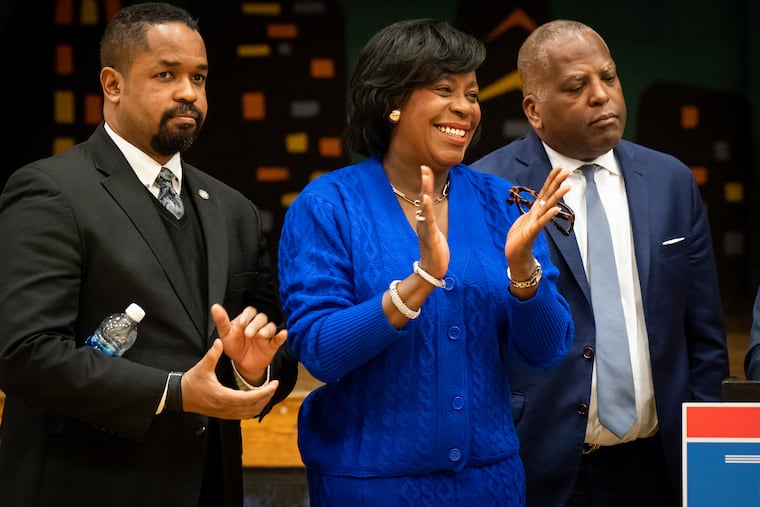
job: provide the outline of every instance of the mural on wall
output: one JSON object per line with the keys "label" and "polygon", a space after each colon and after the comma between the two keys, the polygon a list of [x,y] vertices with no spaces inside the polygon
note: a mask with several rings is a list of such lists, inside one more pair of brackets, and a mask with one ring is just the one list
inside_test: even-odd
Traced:
{"label": "mural on wall", "polygon": [[483,40],[487,49],[487,59],[477,71],[482,115],[479,140],[469,148],[465,162],[471,162],[521,136],[528,132],[530,128],[522,110],[521,84],[517,70],[517,56],[520,45],[537,26],[551,19],[547,1],[525,2],[493,2],[482,1],[460,1],[457,24],[460,29],[469,32]]}
{"label": "mural on wall", "polygon": [[[180,3],[199,19],[207,46],[211,70],[208,89],[210,107],[204,131],[185,158],[244,193],[262,209],[273,255],[287,205],[311,178],[350,163],[340,138],[345,117],[347,23],[339,0],[298,0],[271,2],[188,0]],[[4,80],[6,117],[12,121],[0,186],[11,172],[25,163],[62,151],[87,138],[103,117],[99,75],[98,44],[106,23],[121,6],[133,3],[119,0],[54,0],[41,3],[17,1],[0,36],[7,64],[15,79]],[[748,206],[745,196],[752,161],[751,128],[746,97],[682,85],[661,84],[648,89],[640,98],[636,139],[641,144],[673,154],[693,169],[709,212],[722,289],[726,300],[746,297],[749,283]],[[519,1],[459,0],[455,24],[483,39],[489,54],[478,74],[483,115],[479,141],[471,147],[464,161],[470,162],[522,135],[530,129],[521,109],[520,81],[516,68],[517,52],[522,41],[537,26],[553,18],[549,1]]]}
{"label": "mural on wall", "polygon": [[119,1],[71,0],[59,0],[41,5],[32,2],[18,2],[9,17],[5,28],[0,35],[6,61],[15,76],[4,83],[6,117],[12,121],[12,126],[6,137],[10,149],[6,150],[5,166],[0,181],[3,185],[11,172],[24,164],[40,158],[61,152],[88,137],[102,118],[102,96],[99,81],[99,62],[98,45],[105,23],[121,6]]}
{"label": "mural on wall", "polygon": [[[186,3],[187,10],[198,19],[207,46],[210,68],[208,87],[209,112],[200,137],[184,158],[243,192],[261,208],[273,255],[285,209],[301,187],[321,173],[347,164],[340,136],[345,117],[345,53],[344,20],[338,2],[329,0],[310,0],[283,2],[233,2],[211,3],[200,0]],[[122,6],[132,3],[115,0],[54,0],[46,13],[26,2],[18,4],[2,37],[5,47],[18,48],[9,55],[10,63],[24,87],[6,96],[24,98],[9,101],[10,115],[17,123],[10,137],[13,153],[0,183],[4,183],[11,171],[28,162],[63,151],[89,137],[102,118],[102,96],[99,83],[99,41],[106,23]]]}
{"label": "mural on wall", "polygon": [[206,42],[211,71],[208,86],[210,110],[203,134],[185,158],[219,177],[248,196],[261,208],[273,251],[287,207],[307,182],[322,173],[347,165],[349,156],[343,148],[341,135],[345,117],[345,84],[346,78],[344,20],[339,3],[334,0],[297,0],[286,2],[232,2],[214,3],[198,0],[187,3],[188,10],[199,19]]}

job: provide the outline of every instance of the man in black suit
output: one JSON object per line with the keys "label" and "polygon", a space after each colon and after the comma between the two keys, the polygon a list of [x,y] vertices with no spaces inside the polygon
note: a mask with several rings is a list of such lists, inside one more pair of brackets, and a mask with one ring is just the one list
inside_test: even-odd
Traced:
{"label": "man in black suit", "polygon": [[[294,388],[298,365],[284,343],[288,332],[275,330],[281,316],[258,209],[243,195],[181,160],[180,154],[196,139],[207,111],[205,84],[209,65],[197,22],[185,11],[168,4],[136,4],[120,11],[106,28],[101,45],[101,83],[104,95],[104,121],[88,140],[59,155],[27,165],[12,175],[0,199],[0,236],[6,239],[0,254],[0,388],[7,394],[0,433],[0,505],[43,506],[242,506],[241,418],[262,417]],[[105,316],[125,309],[133,301],[146,310],[135,345],[119,358],[82,345]],[[160,203],[157,176],[162,168],[168,168],[182,204],[179,219]]]}

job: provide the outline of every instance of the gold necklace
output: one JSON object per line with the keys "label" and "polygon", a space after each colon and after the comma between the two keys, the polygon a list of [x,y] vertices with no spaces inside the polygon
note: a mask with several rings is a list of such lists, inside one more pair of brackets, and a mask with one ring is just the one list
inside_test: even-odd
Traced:
{"label": "gold necklace", "polygon": [[[391,187],[394,193],[408,203],[418,208],[421,207],[422,203],[421,199],[411,199],[405,194],[399,190],[391,183]],[[449,191],[450,183],[450,179],[448,179],[442,190],[441,195],[433,199],[433,205],[436,205],[442,202],[447,198]]]}

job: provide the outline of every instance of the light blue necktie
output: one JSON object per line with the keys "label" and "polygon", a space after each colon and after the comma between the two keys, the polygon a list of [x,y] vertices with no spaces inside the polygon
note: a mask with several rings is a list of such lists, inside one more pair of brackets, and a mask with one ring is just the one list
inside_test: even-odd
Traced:
{"label": "light blue necktie", "polygon": [[634,389],[627,333],[609,224],[594,179],[594,171],[597,165],[586,165],[581,168],[587,181],[585,194],[587,215],[588,271],[593,311],[596,328],[596,348],[597,392],[599,419],[603,425],[620,438],[626,434],[637,418],[636,411]]}
{"label": "light blue necktie", "polygon": [[182,217],[184,213],[184,207],[181,198],[174,188],[172,183],[174,176],[172,172],[165,167],[162,167],[156,181],[159,188],[158,200],[162,203],[162,205],[178,219]]}

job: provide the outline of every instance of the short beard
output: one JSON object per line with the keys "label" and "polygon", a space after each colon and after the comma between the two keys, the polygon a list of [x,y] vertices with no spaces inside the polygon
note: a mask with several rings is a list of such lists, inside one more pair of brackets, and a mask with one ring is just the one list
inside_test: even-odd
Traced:
{"label": "short beard", "polygon": [[[151,146],[157,153],[165,156],[169,156],[189,150],[193,143],[197,138],[200,132],[204,119],[202,113],[192,103],[185,106],[165,113],[161,120],[158,133],[151,138]],[[188,111],[193,111],[196,115],[196,127],[189,126],[178,130],[172,130],[167,127],[168,120],[179,113]]]}

